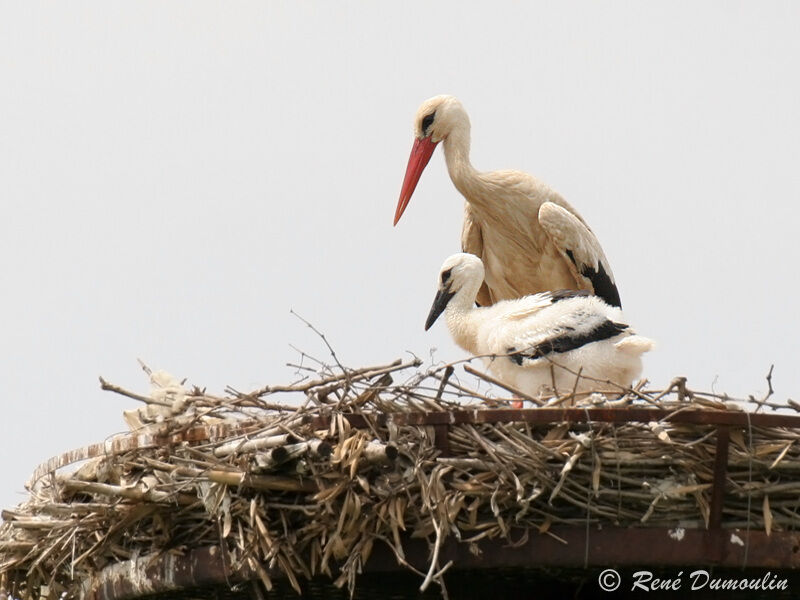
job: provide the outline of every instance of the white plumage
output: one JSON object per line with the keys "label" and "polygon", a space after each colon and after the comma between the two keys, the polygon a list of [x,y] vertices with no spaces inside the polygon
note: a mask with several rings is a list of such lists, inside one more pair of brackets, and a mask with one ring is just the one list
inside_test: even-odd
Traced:
{"label": "white plumage", "polygon": [[618,386],[629,386],[642,370],[641,355],[652,348],[654,342],[634,333],[625,322],[621,310],[586,292],[563,291],[530,295],[515,300],[501,301],[489,307],[474,307],[475,299],[484,278],[483,262],[474,255],[462,253],[449,257],[442,266],[439,277],[439,288],[426,324],[426,331],[443,311],[451,334],[458,345],[474,355],[485,356],[488,369],[501,381],[529,395],[542,398],[557,393],[600,391],[619,391],[614,386],[602,384],[607,381]]}
{"label": "white plumage", "polygon": [[466,200],[461,250],[481,257],[486,269],[485,283],[478,292],[477,301],[483,306],[540,292],[562,289],[588,290],[614,306],[622,306],[610,266],[596,237],[573,207],[545,184],[527,173],[511,170],[479,172],[470,164],[470,120],[461,103],[455,97],[443,95],[432,98],[423,103],[415,117],[415,138],[394,219],[397,223],[409,202],[417,183],[437,144],[442,141],[449,174],[453,183]]}

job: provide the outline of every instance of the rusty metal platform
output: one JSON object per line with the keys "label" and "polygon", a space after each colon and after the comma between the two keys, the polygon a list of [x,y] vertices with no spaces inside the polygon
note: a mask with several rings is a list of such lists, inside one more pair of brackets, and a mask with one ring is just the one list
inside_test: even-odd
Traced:
{"label": "rusty metal platform", "polygon": [[[589,531],[578,527],[553,527],[551,532],[563,540],[559,541],[550,536],[529,532],[525,541],[513,547],[502,541],[490,540],[477,543],[477,554],[467,546],[450,539],[441,547],[440,556],[444,562],[454,560],[452,573],[504,569],[559,568],[592,570],[609,567],[628,569],[637,567],[742,569],[778,572],[800,568],[800,532],[774,532],[768,536],[762,531],[726,530],[672,530],[660,528],[594,528]],[[93,581],[85,582],[86,600],[122,600],[206,586],[234,585],[257,580],[255,574],[247,570],[234,572],[218,547],[196,549],[183,556],[144,557],[106,568]],[[364,568],[364,573],[387,574],[406,572],[407,568],[399,565],[389,547],[378,545]],[[419,570],[427,570],[428,545],[423,539],[405,539],[404,544],[408,561]],[[269,573],[280,580],[280,572]],[[526,534],[521,530],[518,534],[523,540]]]}

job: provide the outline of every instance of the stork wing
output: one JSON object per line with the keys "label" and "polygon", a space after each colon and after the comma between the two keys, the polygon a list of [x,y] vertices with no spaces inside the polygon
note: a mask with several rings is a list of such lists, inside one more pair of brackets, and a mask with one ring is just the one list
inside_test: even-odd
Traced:
{"label": "stork wing", "polygon": [[543,292],[526,296],[515,301],[514,304],[514,310],[506,312],[501,316],[504,321],[517,321],[525,319],[539,312],[544,308],[549,306],[563,297],[568,297],[563,294],[576,295],[580,295],[581,292],[563,290],[555,293]]}
{"label": "stork wing", "polygon": [[509,350],[510,359],[518,365],[523,366],[546,356],[552,356],[578,349],[587,344],[612,338],[628,330],[628,325],[621,323],[617,323],[606,318],[594,318],[583,331],[567,330],[552,330],[551,335],[539,339],[525,347],[521,344]]}
{"label": "stork wing", "polygon": [[[469,253],[483,259],[483,240],[480,226],[475,222],[470,208],[469,203],[465,203],[464,218],[462,230],[461,244],[463,252]],[[478,292],[476,301],[479,306],[489,306],[493,303],[485,281]]]}
{"label": "stork wing", "polygon": [[541,205],[538,215],[539,223],[564,257],[578,282],[582,282],[598,296],[612,306],[621,307],[620,297],[610,266],[598,241],[593,232],[574,214],[565,208],[552,202],[546,202]]}

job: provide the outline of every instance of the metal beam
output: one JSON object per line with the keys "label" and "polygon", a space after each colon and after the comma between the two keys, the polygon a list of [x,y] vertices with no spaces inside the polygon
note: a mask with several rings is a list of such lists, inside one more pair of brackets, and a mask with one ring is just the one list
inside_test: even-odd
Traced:
{"label": "metal beam", "polygon": [[[529,530],[525,542],[512,546],[502,540],[483,540],[477,543],[478,553],[471,551],[469,545],[450,538],[443,544],[439,556],[440,564],[454,560],[452,571],[506,568],[535,568],[548,567],[583,568],[585,558],[587,567],[718,567],[786,569],[800,569],[800,532],[773,532],[768,537],[763,531],[682,529],[605,527],[589,531],[588,544],[585,527],[553,527],[549,531],[560,539]],[[215,584],[231,584],[256,579],[251,571],[232,571],[218,547],[196,549],[183,556],[166,555],[143,557],[108,567],[83,585],[82,600],[125,600],[144,595]],[[397,564],[395,555],[386,545],[378,544],[364,567],[363,573],[398,572],[407,568]],[[426,570],[430,554],[427,542],[419,539],[405,539],[403,543],[407,561],[420,570]],[[515,531],[512,539],[523,539],[524,531]],[[280,572],[268,571],[271,578],[280,579]]]}
{"label": "metal beam", "polygon": [[729,452],[730,426],[722,425],[717,427],[717,436],[714,461],[713,479],[713,483],[710,507],[709,524],[710,529],[715,530],[721,527],[726,482],[728,457]]}
{"label": "metal beam", "polygon": [[218,546],[195,548],[184,555],[166,553],[144,556],[108,566],[93,577],[82,582],[80,600],[117,600],[137,598],[141,596],[175,591],[208,585],[231,584],[250,580],[254,574],[248,569],[233,570]]}

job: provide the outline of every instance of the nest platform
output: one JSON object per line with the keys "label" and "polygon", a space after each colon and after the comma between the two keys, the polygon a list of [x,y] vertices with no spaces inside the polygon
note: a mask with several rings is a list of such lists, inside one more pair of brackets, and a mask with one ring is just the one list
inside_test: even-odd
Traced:
{"label": "nest platform", "polygon": [[53,458],[36,469],[28,485],[30,498],[16,508],[3,511],[0,529],[0,586],[17,598],[124,599],[215,586],[260,598],[285,588],[304,594],[320,580],[358,598],[359,584],[379,572],[413,576],[415,589],[446,597],[450,575],[496,569],[633,567],[637,565],[793,569],[800,565],[800,416],[766,399],[744,401],[689,390],[679,377],[665,390],[603,388],[578,403],[569,395],[532,408],[511,409],[511,392],[466,365],[475,380],[464,382],[460,363],[421,369],[418,359],[359,369],[325,367],[293,384],[214,396],[148,370],[154,387],[149,395],[138,395],[104,382],[102,387],[145,403],[145,408],[127,418],[134,430]]}

